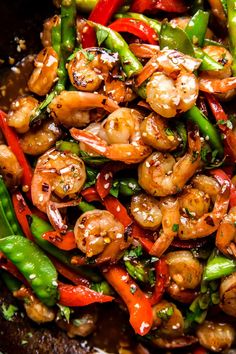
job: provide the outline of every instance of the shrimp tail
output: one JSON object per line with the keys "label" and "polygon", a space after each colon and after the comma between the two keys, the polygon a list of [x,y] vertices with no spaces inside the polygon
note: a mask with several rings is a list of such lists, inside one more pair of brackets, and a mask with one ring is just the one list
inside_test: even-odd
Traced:
{"label": "shrimp tail", "polygon": [[107,148],[107,144],[102,139],[91,133],[87,131],[81,130],[75,128],[71,128],[70,131],[71,135],[74,139],[84,143],[94,150],[96,152],[100,154],[105,155]]}

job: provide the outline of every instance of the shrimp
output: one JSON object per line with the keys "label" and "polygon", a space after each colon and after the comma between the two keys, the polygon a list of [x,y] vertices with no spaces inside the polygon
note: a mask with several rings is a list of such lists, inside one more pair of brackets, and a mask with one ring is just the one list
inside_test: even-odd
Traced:
{"label": "shrimp", "polygon": [[236,317],[236,272],[233,273],[227,277],[226,277],[221,280],[220,291],[220,308],[227,314],[231,316]]}
{"label": "shrimp", "polygon": [[150,105],[153,110],[159,114],[166,118],[170,118],[175,117],[178,112],[184,112],[190,109],[195,103],[197,99],[199,90],[198,85],[197,79],[194,74],[186,72],[181,74],[176,80],[174,80],[162,73],[158,72],[153,74],[150,80],[147,85],[147,101]]}
{"label": "shrimp", "polygon": [[40,96],[44,96],[49,92],[55,81],[57,77],[58,61],[58,55],[52,47],[46,47],[38,54],[34,62],[35,68],[32,73],[29,79],[28,84],[29,90],[34,93]]}
{"label": "shrimp", "polygon": [[216,199],[216,198],[219,193],[221,188],[220,187],[219,183],[217,182],[215,178],[208,176],[199,174],[195,176],[194,176],[191,182],[191,183],[193,186],[195,188],[203,192],[209,196],[214,203]]}
{"label": "shrimp", "polygon": [[46,214],[53,193],[61,199],[65,197],[73,198],[82,188],[86,179],[86,172],[84,163],[80,158],[73,154],[58,151],[54,148],[50,149],[38,159],[32,180],[31,191],[33,205]]}
{"label": "shrimp", "polygon": [[217,231],[216,238],[216,246],[221,252],[227,256],[232,256],[236,258],[236,247],[235,243],[236,239],[236,207],[232,207],[227,215],[225,215]]}
{"label": "shrimp", "polygon": [[8,125],[14,128],[15,128],[18,133],[25,133],[30,130],[29,126],[30,118],[31,116],[38,106],[38,100],[34,98],[31,96],[23,96],[25,97],[20,97],[13,101],[10,108],[7,118]]}
{"label": "shrimp", "polygon": [[108,52],[103,49],[99,48],[91,48],[87,49],[79,50],[75,55],[73,59],[69,62],[68,67],[68,72],[70,80],[72,84],[77,90],[89,92],[93,92],[98,90],[105,76],[108,76],[109,73],[118,62],[118,57],[117,53],[113,54],[109,54]]}
{"label": "shrimp", "polygon": [[165,300],[163,300],[153,307],[153,319],[154,317],[153,329],[158,329],[158,334],[162,337],[175,338],[181,336],[184,332],[184,320],[182,315],[180,311],[176,306],[176,305],[172,303]]}
{"label": "shrimp", "polygon": [[221,79],[220,79],[216,77],[209,77],[209,75],[204,74],[203,73],[199,79],[199,87],[200,91],[217,94],[226,94],[231,91],[236,89],[236,77],[229,77]]}
{"label": "shrimp", "polygon": [[230,324],[218,322],[209,321],[205,321],[200,325],[198,327],[196,333],[200,343],[203,347],[212,351],[216,352],[220,352],[227,349],[231,348],[232,344],[235,339],[235,329]]}
{"label": "shrimp", "polygon": [[158,238],[155,242],[151,249],[149,253],[157,257],[161,257],[163,253],[167,250],[174,238],[177,234],[180,218],[179,207],[178,199],[170,197],[166,197],[159,202],[162,215],[162,229]]}
{"label": "shrimp", "polygon": [[157,113],[166,118],[172,118],[179,112],[184,112],[190,109],[195,103],[198,96],[199,87],[197,79],[193,73],[200,65],[201,61],[174,50],[163,50],[150,59],[136,79],[136,85],[140,86],[146,79],[150,78],[146,88],[147,97],[146,101],[150,104],[151,108]]}
{"label": "shrimp", "polygon": [[144,143],[154,148],[159,151],[171,151],[176,149],[180,143],[178,136],[176,132],[170,129],[165,119],[164,119],[155,113],[152,113],[142,121],[140,128],[142,136]]}
{"label": "shrimp", "polygon": [[158,200],[153,197],[143,193],[139,194],[132,197],[131,204],[131,213],[133,216],[135,220],[142,228],[151,230],[155,231],[156,230],[160,227],[162,219],[162,214],[160,209]]}
{"label": "shrimp", "polygon": [[204,52],[217,62],[223,66],[223,68],[219,70],[213,70],[205,71],[205,75],[206,74],[211,77],[215,77],[219,79],[222,79],[227,78],[231,76],[232,72],[231,65],[232,67],[233,58],[229,51],[226,48],[218,46],[211,45],[209,46],[205,46],[203,49]]}
{"label": "shrimp", "polygon": [[39,324],[50,322],[52,322],[55,318],[55,310],[51,308],[50,308],[45,305],[35,297],[35,295],[24,286],[23,285],[20,289],[13,292],[14,297],[18,299],[22,299],[24,302],[24,307],[26,311],[28,317],[33,321]]}
{"label": "shrimp", "polygon": [[61,124],[68,128],[73,127],[82,127],[88,125],[91,121],[91,116],[89,111],[94,108],[102,108],[108,111],[108,112],[112,112],[119,108],[119,107],[115,102],[104,95],[97,94],[93,93],[74,91],[63,91],[53,99],[49,106],[50,114],[56,123]]}
{"label": "shrimp", "polygon": [[129,46],[129,48],[133,53],[136,57],[141,58],[150,58],[154,55],[160,52],[160,47],[155,45],[148,44],[142,43],[131,43]]}
{"label": "shrimp", "polygon": [[217,197],[212,211],[204,214],[199,218],[195,219],[191,216],[181,216],[180,221],[179,229],[178,231],[178,235],[180,239],[185,240],[204,237],[208,236],[217,230],[222,219],[226,213],[228,208],[230,191],[230,186],[228,182],[225,182],[222,186],[219,194]]}
{"label": "shrimp", "polygon": [[58,15],[54,15],[54,16],[45,20],[43,24],[43,30],[40,34],[40,36],[43,47],[47,47],[52,46],[52,28],[60,24],[60,18]]}
{"label": "shrimp", "polygon": [[173,156],[168,153],[154,152],[144,161],[139,165],[138,172],[138,180],[141,187],[148,193],[154,196],[166,196],[175,194],[179,192],[196,171],[200,164],[200,155],[201,145],[199,133],[195,131],[188,133],[188,138],[189,148],[186,154],[176,162]]}
{"label": "shrimp", "polygon": [[16,157],[9,147],[3,144],[0,144],[0,171],[7,186],[11,188],[15,187],[19,185],[20,185],[21,179],[23,173],[22,168],[19,163]]}
{"label": "shrimp", "polygon": [[56,322],[58,326],[62,329],[66,330],[67,334],[70,338],[74,338],[75,336],[86,337],[92,333],[96,328],[96,324],[98,317],[96,312],[92,311],[88,312],[89,310],[86,309],[86,312],[80,314],[76,316],[76,321],[72,321],[74,320],[72,318],[69,323],[66,321],[61,319]]}
{"label": "shrimp", "polygon": [[171,281],[175,283],[181,289],[195,289],[200,284],[203,270],[203,266],[193,255],[190,251],[184,250],[179,250],[181,251],[169,252],[166,256],[166,261],[169,267],[169,272],[171,279]]}
{"label": "shrimp", "polygon": [[51,120],[50,120],[46,122],[41,126],[36,128],[37,129],[32,129],[20,137],[20,144],[24,153],[35,156],[43,154],[45,152],[53,146],[61,135],[61,131],[59,127]]}
{"label": "shrimp", "polygon": [[211,199],[209,195],[198,189],[187,186],[183,191],[179,197],[179,204],[180,210],[184,213],[189,215],[192,217],[199,218],[203,215],[209,211]]}
{"label": "shrimp", "polygon": [[125,108],[121,108],[108,116],[108,117],[102,124],[102,128],[99,133],[103,138],[103,139],[88,132],[72,128],[70,132],[73,138],[84,143],[95,152],[112,160],[121,161],[128,164],[141,162],[144,159],[151,153],[151,148],[143,143],[140,131],[140,124],[143,118],[139,112],[133,109]]}
{"label": "shrimp", "polygon": [[124,226],[117,220],[114,217],[110,212],[103,210],[96,210],[89,211],[82,214],[77,221],[74,228],[75,239],[78,247],[88,257],[98,256],[97,262],[100,263],[108,260],[114,262],[121,256],[123,251],[130,245],[131,237],[126,240]]}
{"label": "shrimp", "polygon": [[119,104],[120,103],[129,102],[136,98],[136,95],[132,88],[132,81],[130,80],[125,80],[127,81],[122,80],[122,76],[120,76],[116,66],[113,71],[105,78],[105,84],[104,89],[105,91],[107,96],[115,101]]}

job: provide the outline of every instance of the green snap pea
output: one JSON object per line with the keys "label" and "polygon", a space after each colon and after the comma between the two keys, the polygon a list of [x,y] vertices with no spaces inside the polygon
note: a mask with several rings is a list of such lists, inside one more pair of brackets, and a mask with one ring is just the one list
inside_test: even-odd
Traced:
{"label": "green snap pea", "polygon": [[59,151],[66,152],[70,152],[74,154],[79,155],[80,151],[79,144],[75,142],[65,141],[61,140],[56,142],[56,147]]}
{"label": "green snap pea", "polygon": [[198,10],[193,16],[190,20],[186,28],[185,27],[185,31],[188,36],[193,43],[202,47],[204,42],[205,37],[208,25],[209,17],[209,13],[202,10]]}
{"label": "green snap pea", "polygon": [[48,306],[54,306],[58,298],[57,272],[54,266],[50,260],[42,251],[42,250],[29,240],[21,236],[15,235],[14,236],[10,236],[0,239],[0,250],[5,254],[7,258],[15,264],[18,269],[24,276],[27,280],[37,296],[42,302]]}
{"label": "green snap pea", "polygon": [[204,115],[198,108],[198,107],[194,106],[188,111],[184,113],[184,117],[185,116],[187,120],[191,121],[198,126],[200,131],[204,136],[204,137],[208,139],[211,146],[218,152],[220,158],[224,155],[224,149],[221,140],[220,136],[217,130],[209,121]]}
{"label": "green snap pea", "polygon": [[86,201],[82,201],[78,204],[78,208],[82,211],[82,213],[96,209],[95,206],[94,206],[90,203],[84,202]]}
{"label": "green snap pea", "polygon": [[139,60],[135,56],[130,50],[128,45],[125,41],[120,34],[106,27],[96,23],[89,21],[87,22],[95,28],[99,44],[102,44],[107,48],[113,52],[117,52],[119,55],[123,69],[128,78],[139,73],[143,67]]}
{"label": "green snap pea", "polygon": [[136,179],[134,178],[121,178],[123,179],[119,180],[119,191],[122,195],[127,196],[131,196],[141,191],[141,188],[138,183]]}
{"label": "green snap pea", "polygon": [[2,238],[11,235],[18,234],[23,236],[23,234],[19,224],[18,224],[12,204],[10,196],[3,180],[0,177],[0,221],[1,219],[0,226],[0,238]]}

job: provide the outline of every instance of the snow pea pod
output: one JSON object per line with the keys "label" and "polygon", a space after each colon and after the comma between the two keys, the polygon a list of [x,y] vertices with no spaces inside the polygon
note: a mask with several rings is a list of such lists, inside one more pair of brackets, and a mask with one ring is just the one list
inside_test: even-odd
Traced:
{"label": "snow pea pod", "polygon": [[198,45],[202,48],[204,41],[208,25],[209,17],[209,13],[201,10],[198,10],[193,16],[190,20],[186,28],[185,27],[185,31],[188,36],[193,43]]}
{"label": "snow pea pod", "polygon": [[6,187],[3,180],[0,177],[0,238],[11,235],[16,234],[23,235],[22,231],[18,222],[15,215],[10,196]]}
{"label": "snow pea pod", "polygon": [[13,235],[0,239],[0,249],[6,256],[18,269],[24,276],[32,288],[38,298],[47,306],[54,306],[58,298],[58,293],[57,272],[54,266],[50,260],[42,251],[39,247],[29,240],[19,235]]}

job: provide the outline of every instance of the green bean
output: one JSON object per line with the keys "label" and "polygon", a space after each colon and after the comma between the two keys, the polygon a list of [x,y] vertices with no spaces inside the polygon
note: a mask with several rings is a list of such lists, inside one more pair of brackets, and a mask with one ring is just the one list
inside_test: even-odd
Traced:
{"label": "green bean", "polygon": [[123,179],[118,179],[119,183],[119,191],[122,195],[127,196],[131,196],[135,194],[140,191],[141,191],[141,188],[138,183],[136,179],[134,178],[121,178]]}
{"label": "green bean", "polygon": [[15,235],[14,236],[10,236],[0,239],[0,249],[6,256],[9,260],[13,262],[29,283],[35,293],[42,302],[48,306],[52,306],[56,303],[58,296],[57,272],[54,266],[50,260],[42,251],[42,250],[31,241],[21,236]]}
{"label": "green bean", "polygon": [[73,51],[75,44],[75,37],[76,39],[75,29],[76,6],[75,0],[62,0],[61,7],[61,50],[65,53],[62,53],[68,55]]}
{"label": "green bean", "polygon": [[96,209],[97,208],[90,203],[84,202],[86,201],[82,201],[78,204],[78,208],[82,211],[82,213]]}
{"label": "green bean", "polygon": [[76,4],[79,11],[86,12],[91,12],[95,6],[97,4],[98,0],[76,0]]}

